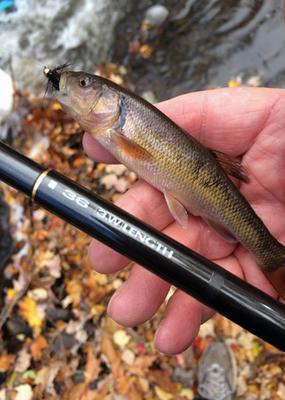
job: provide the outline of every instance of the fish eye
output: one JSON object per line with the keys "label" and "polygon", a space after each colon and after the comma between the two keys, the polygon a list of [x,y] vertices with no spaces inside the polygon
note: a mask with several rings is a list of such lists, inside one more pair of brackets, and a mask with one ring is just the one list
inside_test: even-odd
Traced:
{"label": "fish eye", "polygon": [[86,88],[87,87],[91,85],[92,81],[92,80],[89,76],[85,76],[85,77],[80,79],[79,83],[80,87]]}

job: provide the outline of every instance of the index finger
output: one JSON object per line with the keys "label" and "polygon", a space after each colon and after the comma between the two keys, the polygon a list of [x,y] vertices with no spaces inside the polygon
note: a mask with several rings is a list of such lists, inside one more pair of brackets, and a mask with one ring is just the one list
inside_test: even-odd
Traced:
{"label": "index finger", "polygon": [[158,104],[159,109],[166,114],[180,126],[208,148],[220,150],[230,155],[237,155],[245,153],[253,143],[256,137],[266,125],[272,110],[280,97],[285,96],[285,89],[256,88],[241,87],[239,88],[224,88],[204,91],[183,95],[171,100],[166,101]]}

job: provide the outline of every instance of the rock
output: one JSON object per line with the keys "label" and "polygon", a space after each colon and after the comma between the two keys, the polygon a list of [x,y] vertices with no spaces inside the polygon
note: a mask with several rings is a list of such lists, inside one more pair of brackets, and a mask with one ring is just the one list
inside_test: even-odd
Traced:
{"label": "rock", "polygon": [[72,380],[74,384],[76,384],[81,383],[85,381],[85,374],[83,370],[77,370],[72,376]]}
{"label": "rock", "polygon": [[248,78],[247,82],[246,82],[248,86],[257,87],[261,86],[262,84],[262,79],[260,75],[255,75]]}
{"label": "rock", "polygon": [[148,91],[144,91],[142,94],[142,97],[147,101],[152,104],[156,103],[157,101],[157,99],[153,91],[149,90]]}
{"label": "rock", "polygon": [[12,80],[9,74],[4,71],[5,70],[0,69],[0,85],[1,89],[0,104],[0,123],[4,121],[11,112],[12,111],[13,103],[13,93],[14,93]]}
{"label": "rock", "polygon": [[12,315],[8,320],[5,326],[4,327],[5,336],[7,339],[10,338],[10,341],[15,337],[20,334],[24,334],[26,336],[32,336],[32,331],[28,324],[27,323],[20,315]]}
{"label": "rock", "polygon": [[73,0],[61,2],[57,0],[23,0],[17,2],[17,7],[13,13],[0,13],[0,42],[5,44],[4,50],[1,44],[1,65],[7,65],[9,58],[11,58],[13,70],[18,88],[32,90],[39,93],[43,93],[45,80],[41,71],[45,65],[52,68],[67,61],[72,64],[78,69],[85,69],[91,72],[95,70],[95,63],[101,63],[106,61],[114,38],[114,30],[116,25],[124,15],[127,5],[131,5],[134,0]]}
{"label": "rock", "polygon": [[183,367],[178,366],[174,369],[172,377],[173,381],[181,384],[183,388],[192,387],[194,381],[193,374],[193,370],[191,369],[186,369]]}
{"label": "rock", "polygon": [[149,8],[146,12],[144,20],[150,25],[154,27],[158,27],[162,25],[166,20],[169,14],[168,10],[165,6],[161,5],[154,5]]}
{"label": "rock", "polygon": [[76,340],[74,336],[63,332],[64,333],[59,334],[55,340],[53,344],[52,349],[55,353],[59,353],[65,350],[71,350],[74,345],[76,344]]}
{"label": "rock", "polygon": [[60,320],[68,322],[72,317],[73,316],[72,311],[71,311],[68,309],[63,309],[55,307],[52,307],[47,309],[47,317],[52,321],[56,321]]}

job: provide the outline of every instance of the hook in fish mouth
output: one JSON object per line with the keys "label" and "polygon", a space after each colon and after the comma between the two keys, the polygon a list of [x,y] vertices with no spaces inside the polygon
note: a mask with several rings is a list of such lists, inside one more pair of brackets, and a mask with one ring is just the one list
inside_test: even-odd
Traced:
{"label": "hook in fish mouth", "polygon": [[43,70],[44,75],[47,77],[48,81],[46,90],[46,94],[49,90],[50,89],[54,89],[58,91],[60,90],[60,85],[59,85],[62,72],[68,68],[71,64],[70,63],[66,63],[64,64],[59,66],[53,69],[51,69],[45,66]]}

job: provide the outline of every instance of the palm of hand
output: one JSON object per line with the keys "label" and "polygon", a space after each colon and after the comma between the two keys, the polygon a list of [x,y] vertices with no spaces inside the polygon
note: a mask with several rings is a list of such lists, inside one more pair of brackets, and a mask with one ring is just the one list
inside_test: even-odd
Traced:
{"label": "palm of hand", "polygon": [[[201,92],[182,96],[160,104],[159,108],[182,127],[206,146],[234,156],[243,154],[243,162],[251,183],[241,185],[241,190],[250,203],[272,233],[280,241],[285,244],[285,231],[284,227],[285,209],[285,126],[285,91],[276,89],[252,89],[241,88],[233,90],[227,89]],[[278,294],[269,281],[256,264],[253,257],[240,245],[234,246],[227,243],[219,237],[202,222],[200,218],[189,216],[189,229],[185,232],[172,218],[166,207],[162,194],[143,181],[138,181],[118,202],[119,206],[156,227],[172,237],[218,263],[225,268],[276,298]],[[111,301],[108,309],[110,316],[123,325],[132,326],[139,324],[152,317],[164,300],[169,288],[168,284],[139,266],[135,265],[126,283],[116,292]],[[176,291],[168,303],[165,316],[157,332],[155,342],[159,350],[168,353],[177,353],[189,346],[197,334],[200,324],[212,315],[212,311],[181,291]],[[96,270],[105,273],[114,272],[127,265],[128,260],[98,242],[93,242],[90,248],[90,258]],[[91,138],[85,135],[84,144],[87,153],[93,158],[107,162],[116,162]],[[278,284],[280,294],[285,294],[285,283],[283,290],[280,277],[273,277]]]}

